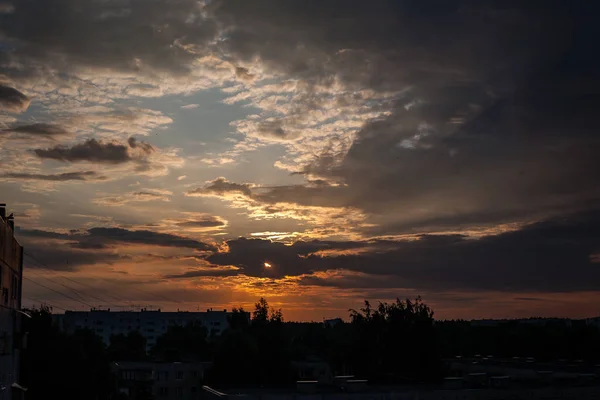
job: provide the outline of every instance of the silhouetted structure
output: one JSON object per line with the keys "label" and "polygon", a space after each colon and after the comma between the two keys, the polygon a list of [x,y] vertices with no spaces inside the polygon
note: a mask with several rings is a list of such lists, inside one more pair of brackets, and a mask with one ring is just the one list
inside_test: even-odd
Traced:
{"label": "silhouetted structure", "polygon": [[111,336],[121,334],[126,335],[137,330],[146,340],[146,349],[150,350],[156,343],[157,339],[167,331],[170,326],[185,326],[191,323],[205,327],[209,334],[220,335],[228,326],[231,313],[226,310],[215,310],[209,309],[205,312],[161,312],[161,310],[143,310],[138,312],[130,311],[112,311],[108,310],[72,311],[67,311],[63,314],[56,314],[54,318],[62,330],[72,333],[78,329],[88,329],[100,336],[107,346],[110,342]]}
{"label": "silhouetted structure", "polygon": [[21,310],[21,295],[23,264],[23,249],[14,237],[14,219],[12,214],[7,217],[5,204],[0,204],[0,399],[17,399],[22,397],[23,388],[19,385],[20,351],[22,342],[21,321],[23,314]]}
{"label": "silhouetted structure", "polygon": [[211,364],[202,362],[190,363],[174,362],[170,363],[160,362],[116,362],[111,365],[116,378],[117,393],[121,397],[133,400],[162,399],[172,399],[193,400],[200,399],[202,383],[204,372]]}

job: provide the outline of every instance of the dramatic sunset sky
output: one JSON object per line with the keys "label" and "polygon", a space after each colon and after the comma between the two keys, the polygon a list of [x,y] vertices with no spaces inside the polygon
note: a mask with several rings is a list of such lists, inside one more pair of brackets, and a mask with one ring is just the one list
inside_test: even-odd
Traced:
{"label": "dramatic sunset sky", "polygon": [[484,1],[222,0],[0,0],[0,198],[16,216],[16,236],[25,247],[24,306],[45,302],[67,309],[151,304],[164,310],[249,307],[263,295],[290,320],[313,320],[342,316],[368,298],[374,302],[421,295],[440,318],[551,316],[594,317],[600,313],[600,67],[596,2],[550,1]]}

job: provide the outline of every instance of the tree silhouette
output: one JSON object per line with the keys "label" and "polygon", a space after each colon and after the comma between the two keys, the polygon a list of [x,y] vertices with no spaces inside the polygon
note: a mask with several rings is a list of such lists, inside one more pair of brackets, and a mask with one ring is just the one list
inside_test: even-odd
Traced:
{"label": "tree silhouette", "polygon": [[173,362],[178,361],[207,361],[211,359],[212,353],[208,340],[208,333],[206,328],[198,323],[190,323],[186,326],[170,326],[166,333],[158,338],[156,344],[151,350],[151,355],[157,359],[163,361]]}
{"label": "tree silhouette", "polygon": [[437,337],[434,325],[433,312],[418,296],[414,301],[397,299],[395,303],[379,303],[378,308],[373,308],[368,300],[360,311],[349,309],[352,324],[355,328],[356,352],[354,358],[351,362],[359,373],[366,375],[376,380],[394,380],[425,381],[437,379],[441,371],[441,365],[439,361]]}
{"label": "tree silhouette", "polygon": [[27,398],[32,400],[39,399],[58,398],[67,400],[74,399],[108,399],[112,389],[109,359],[105,348],[100,337],[90,330],[79,330],[70,335],[59,330],[52,320],[51,309],[45,306],[39,309],[27,310],[31,317],[23,319],[23,330],[28,333],[27,348],[22,351],[21,361],[21,379],[24,386],[28,387]]}
{"label": "tree silhouette", "polygon": [[122,334],[115,335],[111,335],[110,339],[110,343],[107,349],[108,355],[111,361],[142,361],[147,359],[146,350],[146,339],[137,331],[132,331],[126,335]]}

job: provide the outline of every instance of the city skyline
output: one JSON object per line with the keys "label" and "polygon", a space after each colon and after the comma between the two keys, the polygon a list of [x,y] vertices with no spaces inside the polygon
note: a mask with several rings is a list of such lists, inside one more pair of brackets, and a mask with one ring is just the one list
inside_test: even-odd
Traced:
{"label": "city skyline", "polygon": [[348,316],[348,309],[359,309],[365,299],[374,302],[422,296],[440,318],[598,317],[600,310],[600,164],[597,108],[600,59],[594,50],[600,28],[592,19],[599,7],[594,4],[534,1],[526,3],[448,1],[429,5],[416,1],[324,1],[309,5],[304,1],[88,0],[0,1],[0,200],[15,217],[15,236],[24,247],[23,306],[38,304],[42,300],[65,309],[81,310],[111,297],[112,305],[152,305],[167,311],[246,306],[248,311],[263,296],[289,320],[316,320]]}

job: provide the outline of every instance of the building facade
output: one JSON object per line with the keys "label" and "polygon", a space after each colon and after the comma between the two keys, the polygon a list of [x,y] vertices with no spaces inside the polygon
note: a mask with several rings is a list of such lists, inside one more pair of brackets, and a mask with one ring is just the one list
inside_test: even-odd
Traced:
{"label": "building facade", "polygon": [[23,262],[23,249],[14,237],[14,222],[12,215],[7,217],[5,205],[0,203],[0,400],[18,399],[22,394],[22,389],[19,384],[20,350],[22,341],[21,330],[21,319],[23,314],[21,310],[21,297]]}
{"label": "building facade", "polygon": [[200,399],[204,372],[211,364],[199,362],[189,363],[176,362],[172,363],[146,362],[117,362],[112,365],[116,379],[117,391],[119,398],[131,400],[139,400],[151,398],[159,400],[179,399],[184,400],[195,400]]}
{"label": "building facade", "polygon": [[166,312],[146,310],[138,311],[113,311],[107,310],[73,311],[67,311],[63,314],[58,314],[54,316],[61,329],[70,332],[80,329],[88,329],[93,331],[102,338],[105,344],[109,344],[111,335],[126,334],[137,330],[146,339],[147,351],[156,344],[157,338],[166,333],[170,326],[185,326],[191,323],[200,324],[206,328],[209,334],[219,335],[229,326],[229,318],[232,313],[225,310],[214,310],[210,309],[205,312],[188,312],[184,311],[172,312]]}

